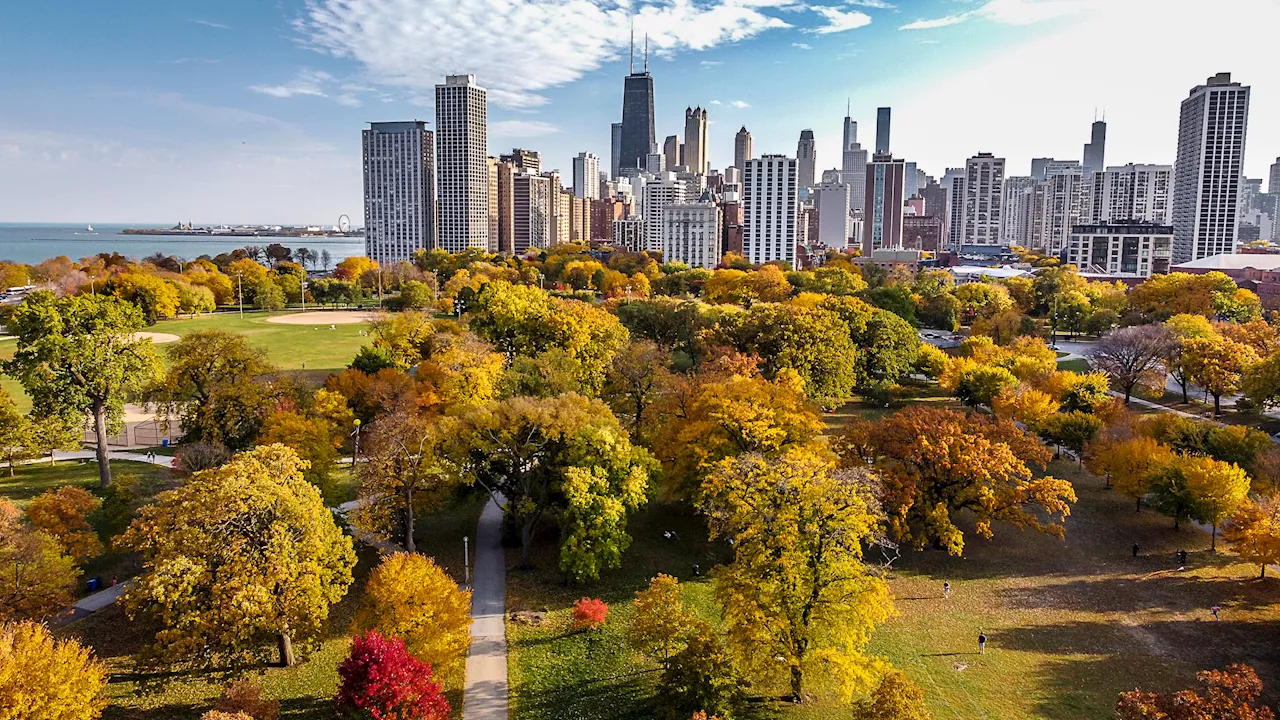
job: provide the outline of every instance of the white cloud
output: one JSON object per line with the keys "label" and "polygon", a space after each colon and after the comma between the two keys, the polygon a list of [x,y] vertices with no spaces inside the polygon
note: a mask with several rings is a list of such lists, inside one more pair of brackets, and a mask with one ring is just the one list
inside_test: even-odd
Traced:
{"label": "white cloud", "polygon": [[721,105],[723,104],[720,100],[716,100],[714,99],[709,102],[709,104],[714,105]]}
{"label": "white cloud", "polygon": [[204,19],[191,19],[189,22],[216,29],[228,30],[232,29],[231,26],[225,24]]}
{"label": "white cloud", "polygon": [[570,83],[610,61],[626,55],[630,39],[630,22],[633,14],[637,43],[648,33],[650,50],[660,57],[686,50],[703,50],[753,37],[769,29],[789,27],[788,23],[764,12],[792,4],[793,0],[715,0],[697,4],[684,0],[663,0],[636,7],[620,0],[476,0],[461,4],[453,0],[312,0],[294,27],[310,48],[361,63],[370,82],[428,93],[446,74],[473,73],[495,103],[514,108],[538,106],[546,102],[540,91]]}
{"label": "white cloud", "polygon": [[836,7],[824,6],[812,6],[810,9],[824,16],[828,24],[820,27],[806,30],[806,31],[821,34],[827,34],[847,31],[867,26],[872,22],[871,16],[859,11],[846,11]]}
{"label": "white cloud", "polygon": [[701,67],[708,68],[717,67],[723,65],[723,61],[718,61],[704,60],[699,63]]}
{"label": "white cloud", "polygon": [[249,88],[255,92],[279,98],[286,98],[298,96],[328,97],[324,87],[334,81],[334,77],[327,72],[305,69],[298,73],[294,79],[288,83],[277,85],[254,85]]}
{"label": "white cloud", "polygon": [[730,101],[729,105],[735,108],[742,109],[751,107],[750,103],[740,100],[734,100]]}
{"label": "white cloud", "polygon": [[940,41],[935,39],[922,39],[918,41],[920,45],[921,44],[931,45],[940,44]]}
{"label": "white cloud", "polygon": [[900,26],[900,30],[921,30],[934,29],[958,24],[975,17],[982,17],[998,23],[1009,25],[1028,25],[1050,20],[1080,12],[1093,3],[1095,0],[990,0],[981,7],[973,11],[931,19],[922,19]]}
{"label": "white cloud", "polygon": [[962,23],[970,17],[971,13],[965,13],[961,14],[931,19],[921,19],[901,26],[899,30],[922,30],[939,28]]}
{"label": "white cloud", "polygon": [[490,137],[523,138],[534,138],[559,133],[560,129],[553,124],[541,121],[511,120],[490,123],[489,128]]}
{"label": "white cloud", "polygon": [[845,5],[859,6],[877,9],[896,9],[896,5],[880,0],[845,0]]}
{"label": "white cloud", "polygon": [[185,57],[167,61],[171,64],[179,65],[186,64],[216,64],[220,62],[219,59],[195,57]]}
{"label": "white cloud", "polygon": [[792,43],[791,46],[803,50],[813,50],[812,46],[805,43]]}

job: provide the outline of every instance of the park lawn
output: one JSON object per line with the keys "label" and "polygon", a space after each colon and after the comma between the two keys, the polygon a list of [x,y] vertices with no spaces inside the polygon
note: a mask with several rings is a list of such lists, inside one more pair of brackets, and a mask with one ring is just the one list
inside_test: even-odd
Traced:
{"label": "park lawn", "polygon": [[964,410],[965,406],[935,383],[921,384],[908,383],[897,387],[889,407],[877,406],[866,398],[856,397],[831,412],[820,413],[825,424],[827,433],[837,432],[852,420],[864,420],[875,421],[898,411],[909,405],[923,405],[929,407],[958,410]]}
{"label": "park lawn", "polygon": [[[46,459],[35,463],[15,466],[16,475],[10,478],[7,468],[0,470],[0,496],[7,497],[23,508],[34,497],[50,489],[56,489],[66,485],[76,485],[97,493],[99,478],[97,462],[84,460],[61,460],[51,466]],[[111,460],[112,475],[133,474],[149,475],[170,471],[152,464],[119,460]]]}
{"label": "park lawn", "polygon": [[[147,641],[147,633],[138,623],[130,622],[117,604],[57,630],[60,635],[74,637],[92,646],[98,657],[106,662],[111,673],[106,693],[110,703],[101,717],[105,720],[195,720],[213,706],[228,680],[206,672],[179,675],[153,692],[143,692],[144,677],[135,672],[132,656]],[[281,702],[281,718],[332,719],[332,699],[338,688],[337,665],[346,657],[351,639],[350,631],[369,572],[379,563],[379,553],[372,548],[356,542],[358,559],[354,582],[345,598],[333,606],[319,649],[293,668],[269,667],[248,675],[263,684],[264,696]],[[458,581],[462,582],[462,534],[473,535],[484,500],[470,495],[418,520],[416,538],[420,552],[435,557]],[[455,718],[462,717],[461,683],[445,689]]]}
{"label": "park lawn", "polygon": [[1088,360],[1080,358],[1066,360],[1059,360],[1057,364],[1059,371],[1070,371],[1080,373],[1089,373],[1091,370]]}
{"label": "park lawn", "polygon": [[[200,330],[222,330],[242,334],[252,346],[265,350],[270,360],[284,370],[306,370],[308,376],[323,376],[346,368],[359,350],[369,339],[359,333],[369,330],[367,323],[337,324],[330,331],[328,323],[312,325],[293,325],[268,322],[268,318],[282,313],[246,312],[242,318],[236,313],[221,313],[197,317],[162,321],[146,330],[153,332],[182,336]],[[156,347],[163,352],[164,344]]]}

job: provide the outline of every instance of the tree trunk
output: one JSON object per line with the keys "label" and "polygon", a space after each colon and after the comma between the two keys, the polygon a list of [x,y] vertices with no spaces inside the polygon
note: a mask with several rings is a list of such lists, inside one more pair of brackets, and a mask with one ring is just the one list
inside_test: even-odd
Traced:
{"label": "tree trunk", "polygon": [[10,478],[15,476],[15,465],[13,456],[10,456],[8,461],[9,473]]}
{"label": "tree trunk", "polygon": [[797,703],[802,702],[802,688],[803,678],[801,668],[797,665],[793,665],[791,669],[791,676],[790,680],[793,699]]}
{"label": "tree trunk", "polygon": [[1266,563],[1264,562],[1265,563],[1261,563],[1261,568],[1260,579],[1265,579],[1266,575],[1265,576],[1266,568]]}
{"label": "tree trunk", "polygon": [[405,520],[405,539],[404,543],[407,551],[410,553],[416,553],[416,547],[414,537],[414,528],[415,522],[413,508],[413,494],[410,488],[406,493]]}
{"label": "tree trunk", "polygon": [[1188,386],[1187,379],[1183,378],[1178,380],[1180,388],[1182,393],[1184,405],[1189,403]]}
{"label": "tree trunk", "polygon": [[522,567],[526,569],[532,567],[530,556],[530,549],[533,532],[533,522],[527,520],[521,527],[521,549]]}
{"label": "tree trunk", "polygon": [[1133,386],[1128,384],[1125,388],[1124,400],[1124,404],[1128,405],[1130,401]]}
{"label": "tree trunk", "polygon": [[1176,513],[1174,517],[1175,522],[1173,530],[1178,531],[1180,528],[1180,516]]}
{"label": "tree trunk", "polygon": [[1216,551],[1216,534],[1217,526],[1216,521],[1212,524],[1211,541],[1211,551]]}
{"label": "tree trunk", "polygon": [[1137,498],[1135,512],[1139,512],[1141,511],[1141,507],[1142,497],[1140,496]]}
{"label": "tree trunk", "polygon": [[280,655],[281,665],[285,667],[292,667],[296,664],[296,660],[290,635],[287,632],[278,634],[278,644]]}
{"label": "tree trunk", "polygon": [[1220,417],[1221,413],[1220,408],[1220,394],[1213,394],[1214,400],[1214,414],[1215,418]]}
{"label": "tree trunk", "polygon": [[107,442],[107,423],[105,415],[105,402],[99,399],[95,399],[93,405],[95,432],[97,442],[96,453],[99,469],[100,487],[105,490],[111,485],[112,479]]}

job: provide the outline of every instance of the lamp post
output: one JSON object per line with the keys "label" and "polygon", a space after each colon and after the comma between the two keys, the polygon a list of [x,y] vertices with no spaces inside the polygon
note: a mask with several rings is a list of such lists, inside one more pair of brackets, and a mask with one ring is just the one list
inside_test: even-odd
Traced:
{"label": "lamp post", "polygon": [[359,436],[361,424],[361,420],[356,417],[353,421],[354,430],[352,434],[354,437],[354,446],[352,463],[352,467],[354,470],[358,458],[359,446]]}
{"label": "lamp post", "polygon": [[236,271],[237,280],[240,318],[243,319],[243,314],[244,306],[243,299],[242,276],[242,271]]}
{"label": "lamp post", "polygon": [[469,559],[469,540],[468,536],[464,536],[464,585],[470,585]]}

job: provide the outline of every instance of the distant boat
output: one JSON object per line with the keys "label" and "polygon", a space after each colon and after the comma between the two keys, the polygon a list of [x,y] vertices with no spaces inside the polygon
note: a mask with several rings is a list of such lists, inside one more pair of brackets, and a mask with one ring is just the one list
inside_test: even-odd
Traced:
{"label": "distant boat", "polygon": [[91,224],[89,224],[86,229],[89,232],[94,232],[94,229]]}

